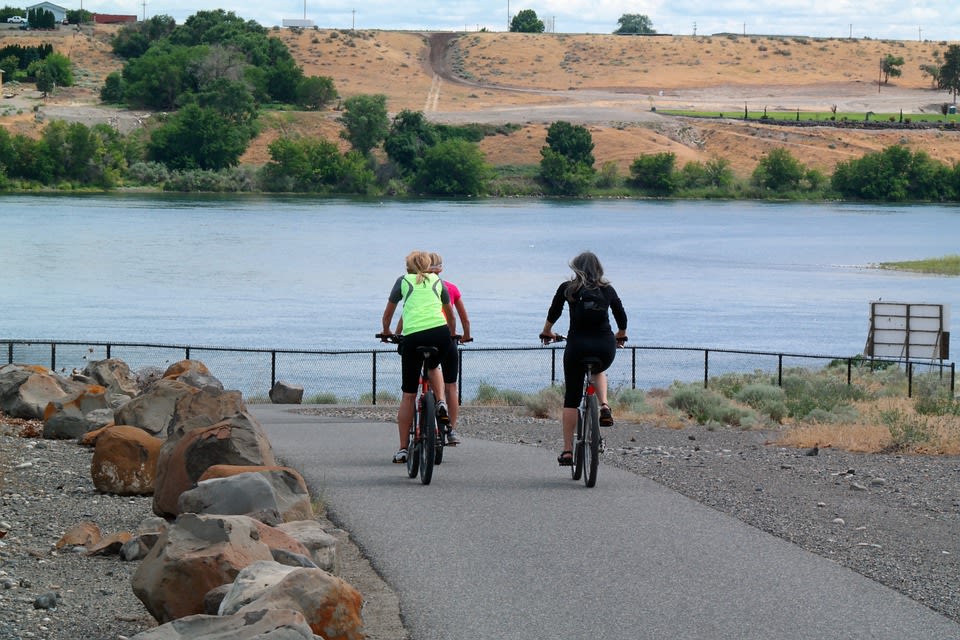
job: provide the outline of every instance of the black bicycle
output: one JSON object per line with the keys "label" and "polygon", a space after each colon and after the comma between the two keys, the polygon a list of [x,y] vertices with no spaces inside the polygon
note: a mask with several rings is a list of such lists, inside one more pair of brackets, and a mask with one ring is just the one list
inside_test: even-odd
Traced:
{"label": "black bicycle", "polygon": [[[421,483],[426,485],[431,483],[434,466],[442,462],[443,450],[446,445],[446,431],[436,420],[436,401],[434,393],[429,383],[427,372],[427,361],[438,357],[439,353],[435,347],[421,346],[417,349],[424,362],[421,372],[417,396],[414,405],[414,414],[409,429],[406,464],[407,473],[410,478],[416,477],[419,471]],[[376,334],[376,338],[384,342],[401,344],[404,336],[395,334]]]}
{"label": "black bicycle", "polygon": [[[573,445],[573,461],[571,472],[573,480],[579,480],[582,476],[586,487],[594,487],[596,483],[600,456],[603,450],[603,441],[600,434],[599,413],[599,404],[593,379],[593,369],[601,364],[601,359],[594,357],[586,357],[581,361],[585,368],[583,399],[578,411],[578,416]],[[566,336],[556,334],[555,337],[540,336],[544,344],[563,342]]]}

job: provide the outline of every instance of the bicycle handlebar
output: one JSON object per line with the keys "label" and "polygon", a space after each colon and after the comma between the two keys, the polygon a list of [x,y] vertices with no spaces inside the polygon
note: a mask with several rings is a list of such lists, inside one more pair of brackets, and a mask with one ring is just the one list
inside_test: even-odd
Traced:
{"label": "bicycle handlebar", "polygon": [[[402,341],[404,336],[401,334],[387,334],[379,333],[374,336],[383,342],[398,344]],[[472,342],[473,338],[472,337],[464,341],[461,335],[453,335],[452,337],[455,342],[459,343]]]}
{"label": "bicycle handlebar", "polygon": [[[540,334],[539,337],[543,345],[548,345],[552,343],[558,343],[566,340],[566,336],[559,334],[555,334],[551,336],[547,334]],[[627,335],[622,337],[616,337],[617,347],[623,347],[628,340]]]}

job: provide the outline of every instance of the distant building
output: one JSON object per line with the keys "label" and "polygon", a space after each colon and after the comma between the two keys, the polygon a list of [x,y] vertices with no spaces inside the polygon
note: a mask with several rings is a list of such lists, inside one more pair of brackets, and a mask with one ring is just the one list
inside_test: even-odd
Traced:
{"label": "distant building", "polygon": [[138,19],[136,15],[106,14],[94,13],[93,16],[94,22],[98,24],[117,24],[137,22]]}
{"label": "distant building", "polygon": [[313,20],[309,19],[290,19],[284,18],[282,21],[282,27],[290,27],[311,28],[315,26]]}
{"label": "distant building", "polygon": [[35,10],[44,10],[52,13],[57,24],[62,23],[66,18],[67,9],[58,5],[46,1],[27,7],[27,11]]}

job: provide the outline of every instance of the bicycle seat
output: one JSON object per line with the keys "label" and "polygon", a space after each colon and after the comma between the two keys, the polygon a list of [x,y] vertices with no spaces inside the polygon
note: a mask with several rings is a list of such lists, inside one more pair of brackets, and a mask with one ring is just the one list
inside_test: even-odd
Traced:
{"label": "bicycle seat", "polygon": [[581,359],[581,364],[587,367],[594,367],[598,366],[602,364],[602,360],[600,358],[593,356],[588,356]]}
{"label": "bicycle seat", "polygon": [[437,348],[433,346],[418,346],[417,349],[418,354],[425,359],[432,359],[437,357],[439,353]]}

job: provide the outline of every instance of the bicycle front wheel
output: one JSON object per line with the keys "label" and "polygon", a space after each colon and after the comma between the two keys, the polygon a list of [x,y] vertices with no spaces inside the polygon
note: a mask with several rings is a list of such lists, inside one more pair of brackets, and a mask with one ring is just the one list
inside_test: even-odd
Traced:
{"label": "bicycle front wheel", "polygon": [[575,482],[580,479],[583,473],[584,463],[583,415],[582,411],[578,411],[577,426],[574,436],[573,447],[573,462],[571,469],[572,478]]}
{"label": "bicycle front wheel", "polygon": [[589,395],[587,399],[586,408],[584,419],[585,440],[583,444],[584,458],[584,482],[587,487],[594,487],[596,482],[600,451],[599,405],[596,395]]}
{"label": "bicycle front wheel", "polygon": [[408,446],[408,451],[406,463],[406,467],[409,479],[417,476],[420,465],[420,444],[417,432],[417,426],[423,408],[415,405],[414,415],[409,427]]}
{"label": "bicycle front wheel", "polygon": [[420,433],[420,477],[422,484],[426,485],[431,482],[435,460],[436,448],[437,426],[434,396],[430,391],[424,398],[424,407],[421,414]]}

